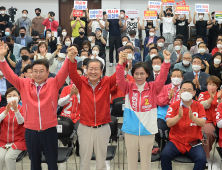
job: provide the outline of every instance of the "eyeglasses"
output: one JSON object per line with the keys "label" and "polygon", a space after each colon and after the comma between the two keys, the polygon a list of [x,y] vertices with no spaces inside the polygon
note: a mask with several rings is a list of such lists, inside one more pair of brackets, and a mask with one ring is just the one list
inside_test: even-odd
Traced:
{"label": "eyeglasses", "polygon": [[189,93],[193,92],[193,89],[181,89],[182,94],[184,92],[189,92]]}
{"label": "eyeglasses", "polygon": [[32,74],[37,75],[37,74],[42,75],[46,73],[45,71],[33,71]]}

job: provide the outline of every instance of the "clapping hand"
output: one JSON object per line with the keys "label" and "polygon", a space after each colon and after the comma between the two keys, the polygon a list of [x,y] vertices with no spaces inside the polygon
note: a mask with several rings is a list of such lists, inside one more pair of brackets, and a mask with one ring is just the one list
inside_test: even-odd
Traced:
{"label": "clapping hand", "polygon": [[0,41],[0,60],[4,60],[4,56],[7,52],[7,45],[3,42],[5,41]]}

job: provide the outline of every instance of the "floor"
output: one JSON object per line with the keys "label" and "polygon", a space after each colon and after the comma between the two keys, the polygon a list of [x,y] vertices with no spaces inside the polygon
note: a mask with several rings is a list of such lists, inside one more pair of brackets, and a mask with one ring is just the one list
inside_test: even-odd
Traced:
{"label": "floor", "polygon": [[[115,170],[123,170],[123,169],[127,170],[127,164],[126,151],[124,155],[123,154],[123,137],[120,137],[119,158],[120,162],[118,165],[118,149],[114,160],[114,162]],[[172,166],[173,164],[173,170],[192,170],[193,166],[193,164],[188,164],[174,163],[173,161]],[[216,150],[212,169],[215,170],[220,170],[220,164],[221,160]],[[68,160],[68,169],[72,170],[75,169],[75,165],[76,167],[73,154]],[[29,170],[30,168],[30,161],[28,158],[28,156],[26,156],[23,161],[23,169],[25,170]],[[107,59],[107,69],[106,67],[107,72],[106,75],[112,75],[115,71],[115,64],[113,67],[109,67],[108,56]],[[61,163],[63,164],[58,164],[59,170],[66,170],[66,163]],[[158,170],[158,166],[159,162],[153,162],[152,165],[152,170]],[[113,160],[110,164],[110,162],[107,162],[107,170],[113,169]],[[96,168],[95,161],[91,161],[91,170],[95,170]],[[21,170],[21,162],[20,162],[16,164],[17,168],[17,170]],[[46,164],[42,164],[42,170],[47,170],[47,166]],[[77,165],[79,169],[79,157],[77,157]],[[211,160],[209,161],[212,162],[212,157],[213,153],[211,150]],[[140,163],[138,163],[138,170],[140,170]],[[210,163],[210,167],[209,165],[208,168],[210,170],[211,164],[211,163]],[[124,159],[124,165],[123,162],[123,157]],[[106,52],[108,55],[108,50]],[[121,118],[119,122],[123,121],[121,120]],[[5,170],[6,170],[5,166],[4,169]]]}

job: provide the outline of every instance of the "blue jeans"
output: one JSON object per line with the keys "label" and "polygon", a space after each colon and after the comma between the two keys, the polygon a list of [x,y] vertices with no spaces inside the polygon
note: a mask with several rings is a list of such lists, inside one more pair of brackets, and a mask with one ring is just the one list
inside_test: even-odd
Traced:
{"label": "blue jeans", "polygon": [[[174,144],[173,142],[169,141],[164,148],[161,155],[161,164],[162,170],[172,170],[172,162],[171,162],[175,157],[180,155],[181,154],[180,152]],[[192,159],[194,163],[194,167],[193,170],[204,170],[206,165],[206,156],[203,148],[202,145],[198,145],[200,146],[193,147],[189,150],[191,151],[184,153],[187,155]]]}

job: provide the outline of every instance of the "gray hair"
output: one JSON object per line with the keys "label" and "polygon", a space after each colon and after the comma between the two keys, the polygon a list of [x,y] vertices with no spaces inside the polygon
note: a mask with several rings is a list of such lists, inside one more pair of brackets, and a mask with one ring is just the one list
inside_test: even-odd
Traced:
{"label": "gray hair", "polygon": [[100,68],[103,72],[103,64],[100,60],[96,59],[92,59],[88,61],[87,64],[87,70],[89,68],[89,64],[93,62],[97,62],[100,63]]}
{"label": "gray hair", "polygon": [[94,49],[92,48],[97,47],[100,52],[100,46],[96,45],[95,45],[91,48]]}
{"label": "gray hair", "polygon": [[190,53],[191,52],[184,52],[183,54],[183,58],[185,54],[189,54],[191,59],[192,57]]}

